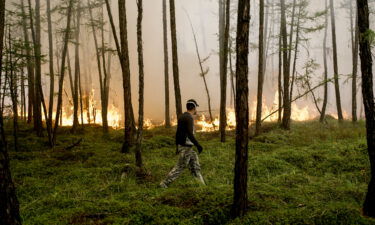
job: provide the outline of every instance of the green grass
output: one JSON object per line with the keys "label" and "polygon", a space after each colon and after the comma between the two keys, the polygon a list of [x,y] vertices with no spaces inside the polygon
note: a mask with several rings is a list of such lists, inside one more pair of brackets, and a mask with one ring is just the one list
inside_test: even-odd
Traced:
{"label": "green grass", "polygon": [[[46,140],[35,137],[29,126],[21,125],[20,149],[17,153],[13,151],[10,139],[10,152],[12,173],[17,189],[22,219],[24,224],[375,224],[375,220],[362,217],[360,211],[369,179],[369,165],[366,147],[364,122],[354,125],[348,121],[340,125],[334,119],[323,125],[317,122],[293,123],[291,131],[280,130],[275,124],[264,124],[267,132],[251,140],[249,147],[249,211],[244,218],[231,220],[229,215],[233,192],[234,134],[229,131],[227,143],[220,143],[217,133],[200,133],[197,138],[201,140],[205,150],[200,156],[202,171],[208,185],[203,187],[186,172],[166,190],[158,188],[158,184],[175,164],[174,129],[168,130],[162,128],[146,131],[143,152],[145,166],[151,174],[143,179],[137,178],[133,154],[120,154],[123,132],[112,130],[107,137],[103,137],[100,127],[86,127],[84,132],[74,135],[70,134],[68,128],[61,129],[56,148],[52,150],[46,147]],[[63,149],[82,137],[83,141],[80,145],[68,151]]]}

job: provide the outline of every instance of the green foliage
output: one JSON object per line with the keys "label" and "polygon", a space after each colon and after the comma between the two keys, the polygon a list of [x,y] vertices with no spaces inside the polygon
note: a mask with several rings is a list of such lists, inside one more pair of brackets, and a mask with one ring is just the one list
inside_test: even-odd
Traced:
{"label": "green foliage", "polygon": [[[174,129],[157,128],[145,131],[143,150],[145,166],[152,175],[142,179],[138,178],[133,154],[120,154],[123,130],[111,130],[108,136],[103,136],[100,127],[87,127],[79,134],[71,135],[66,127],[60,130],[59,141],[55,149],[51,150],[46,147],[46,141],[35,137],[26,125],[21,126],[21,147],[19,152],[10,152],[12,170],[20,203],[23,224],[375,224],[374,220],[362,217],[360,212],[370,173],[366,147],[364,123],[353,124],[349,121],[339,124],[336,120],[328,118],[326,125],[315,122],[293,123],[291,131],[285,131],[272,124],[264,124],[267,131],[249,142],[249,213],[242,219],[230,220],[230,208],[232,200],[234,153],[235,146],[233,133],[229,133],[228,143],[220,143],[216,133],[198,133],[198,139],[202,140],[204,151],[200,156],[202,171],[208,185],[203,187],[191,177],[188,170],[174,183],[167,189],[158,189],[158,184],[173,166],[176,160],[174,145]],[[70,150],[64,150],[82,137],[84,141]]]}

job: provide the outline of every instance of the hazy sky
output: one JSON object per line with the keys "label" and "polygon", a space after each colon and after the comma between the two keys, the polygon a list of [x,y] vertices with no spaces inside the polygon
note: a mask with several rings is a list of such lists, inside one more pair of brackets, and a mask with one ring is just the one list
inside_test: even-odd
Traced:
{"label": "hazy sky", "polygon": [[[218,0],[176,0],[176,14],[181,88],[183,105],[187,99],[194,98],[201,104],[201,110],[207,110],[207,100],[203,82],[199,74],[199,65],[197,60],[193,38],[189,22],[185,10],[189,13],[198,38],[200,53],[203,57],[211,55],[205,66],[210,69],[207,79],[212,100],[212,109],[219,109],[219,88],[218,43],[217,39],[218,25]],[[162,0],[144,0],[144,13],[143,30],[145,74],[145,117],[157,120],[163,120],[164,110],[164,67],[162,25]],[[339,74],[351,74],[351,52],[349,27],[350,23],[347,10],[340,8],[342,0],[335,0],[339,65]],[[136,24],[137,14],[136,1],[127,1],[128,24],[133,106],[136,114],[138,106],[138,76],[136,34]],[[81,43],[82,72],[87,76],[91,75],[99,105],[98,74],[91,30],[83,25]],[[315,59],[318,63],[322,64],[322,53],[323,31],[310,35],[311,41],[309,47],[310,54],[308,58],[305,49],[301,48],[297,64],[298,72],[303,73],[301,68],[309,58]],[[112,57],[112,76],[110,96],[110,101],[122,110],[122,79],[117,55]],[[274,58],[269,57],[266,75],[266,81],[264,90],[266,103],[270,104],[273,102],[277,83],[277,54]],[[249,74],[250,100],[254,101],[257,85],[257,73],[258,53],[257,49],[252,49],[249,58]],[[252,0],[250,43],[258,44],[258,1]],[[346,84],[344,76],[341,80],[342,106],[345,111],[350,115],[351,99],[351,81]],[[171,115],[175,115],[172,73],[172,59],[170,55],[170,103]],[[324,0],[313,0],[309,7],[309,12],[320,11],[324,9]],[[333,88],[331,84],[330,91],[328,113],[335,112],[335,105]],[[299,106],[309,105],[312,113],[317,113],[309,97],[298,102]],[[47,54],[48,50],[46,33],[43,34],[43,53]],[[322,65],[314,76],[317,83],[322,75]],[[112,10],[117,18],[117,1],[112,0]],[[237,1],[232,4],[233,11],[232,26],[236,19],[235,12]],[[328,62],[330,74],[332,70],[331,54]],[[48,74],[48,64],[43,65],[43,72]],[[328,31],[328,45],[331,46],[331,33]],[[42,0],[42,11],[43,17],[45,12],[45,2]],[[73,66],[73,45],[70,51]],[[44,85],[48,88],[48,77],[46,77]],[[230,102],[230,94],[228,85],[228,107]],[[83,19],[82,24],[87,24],[87,16]],[[47,29],[45,20],[43,25],[44,33]],[[59,28],[63,27],[65,22],[58,23]],[[53,6],[60,2],[55,0]],[[106,43],[110,35],[106,35]],[[275,50],[270,49],[269,54]],[[169,51],[170,49],[170,37],[169,39]],[[319,91],[317,95],[322,97]],[[272,15],[277,18],[278,14]],[[276,24],[275,33],[278,28]]]}

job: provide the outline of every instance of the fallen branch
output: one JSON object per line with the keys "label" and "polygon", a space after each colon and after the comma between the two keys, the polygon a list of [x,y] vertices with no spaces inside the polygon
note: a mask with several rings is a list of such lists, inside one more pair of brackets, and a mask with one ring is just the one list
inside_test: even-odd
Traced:
{"label": "fallen branch", "polygon": [[77,142],[73,143],[72,145],[65,148],[64,150],[70,150],[77,146],[79,146],[83,139],[84,138],[80,138]]}

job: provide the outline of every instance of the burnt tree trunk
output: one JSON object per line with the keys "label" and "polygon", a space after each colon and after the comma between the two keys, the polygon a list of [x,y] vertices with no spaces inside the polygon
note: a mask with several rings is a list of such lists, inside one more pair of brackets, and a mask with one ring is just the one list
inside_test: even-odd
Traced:
{"label": "burnt tree trunk", "polygon": [[[280,25],[279,39],[278,48],[278,106],[280,109],[283,105],[282,100],[283,100],[282,87],[282,67],[283,63],[282,54],[282,30]],[[282,119],[282,110],[279,110],[278,113],[278,122],[280,123]]]}
{"label": "burnt tree trunk", "polygon": [[368,189],[363,206],[363,214],[370,217],[375,217],[375,109],[373,89],[373,83],[372,60],[371,47],[369,38],[368,33],[370,28],[369,15],[368,0],[357,0],[358,17],[359,37],[359,43],[361,64],[362,80],[362,87],[363,101],[365,110],[367,138],[367,145],[371,168],[371,178],[368,187]]}
{"label": "burnt tree trunk", "polygon": [[336,102],[338,117],[339,121],[342,121],[343,119],[341,103],[340,90],[339,80],[338,63],[337,49],[336,34],[335,14],[334,8],[334,4],[333,0],[330,0],[330,4],[331,22],[332,35],[333,53],[333,57],[334,77],[334,84],[335,88]]}
{"label": "burnt tree trunk", "polygon": [[234,198],[232,210],[232,217],[244,216],[247,210],[248,198],[247,191],[248,169],[248,133],[249,119],[248,96],[248,64],[249,42],[250,5],[250,0],[239,0],[238,7],[237,34],[237,39],[236,50],[237,54],[236,71],[236,150],[235,157],[234,180]]}
{"label": "burnt tree trunk", "polygon": [[174,86],[175,96],[176,114],[177,118],[182,114],[182,110],[181,95],[179,80],[179,74],[178,57],[177,36],[176,26],[175,5],[175,0],[170,0],[170,24],[171,28],[172,56],[173,74]]}

